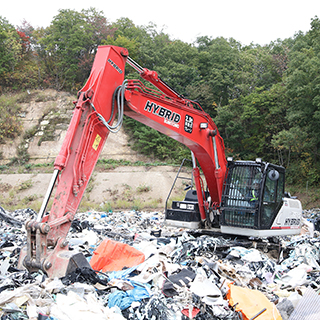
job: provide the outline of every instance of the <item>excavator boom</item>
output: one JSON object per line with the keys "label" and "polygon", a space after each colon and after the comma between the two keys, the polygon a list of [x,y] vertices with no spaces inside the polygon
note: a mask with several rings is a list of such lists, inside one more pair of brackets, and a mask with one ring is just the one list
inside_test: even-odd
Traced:
{"label": "excavator boom", "polygon": [[[30,271],[41,269],[51,277],[62,276],[70,269],[70,261],[77,267],[77,259],[71,259],[68,250],[67,235],[89,180],[110,131],[117,131],[117,124],[113,124],[117,112],[114,100],[116,94],[121,88],[124,78],[125,63],[129,52],[125,49],[117,47],[107,46],[97,52],[89,79],[84,87],[79,92],[72,118],[60,151],[54,163],[54,173],[37,219],[26,224],[27,234],[27,247],[21,252],[18,265],[27,267]],[[50,214],[45,215],[47,205],[55,183],[57,187]]]}

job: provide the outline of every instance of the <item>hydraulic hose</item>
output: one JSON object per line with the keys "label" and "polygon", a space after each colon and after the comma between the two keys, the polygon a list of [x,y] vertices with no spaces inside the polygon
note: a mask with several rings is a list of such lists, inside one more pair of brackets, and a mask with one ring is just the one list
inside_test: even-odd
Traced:
{"label": "hydraulic hose", "polygon": [[[127,84],[127,80],[125,80],[122,84],[122,85],[118,87],[115,91],[114,97],[112,103],[112,110],[110,118],[107,122],[102,115],[96,111],[96,110],[93,104],[91,103],[93,110],[97,112],[97,116],[103,124],[107,127],[110,132],[115,133],[116,133],[121,129],[123,121],[124,109],[124,95]],[[117,123],[113,125],[110,124],[113,117],[114,109],[114,104],[115,98],[117,99],[118,115]]]}

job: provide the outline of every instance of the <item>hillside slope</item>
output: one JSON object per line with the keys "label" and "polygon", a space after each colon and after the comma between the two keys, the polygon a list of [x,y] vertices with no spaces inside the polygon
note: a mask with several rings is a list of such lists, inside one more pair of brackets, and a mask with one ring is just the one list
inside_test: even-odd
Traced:
{"label": "hillside slope", "polygon": [[[2,154],[1,165],[7,165],[13,157],[19,159],[19,154],[28,154],[29,159],[28,164],[46,164],[53,163],[60,149],[72,115],[74,97],[67,93],[51,90],[27,92],[23,98],[18,98],[21,102],[21,111],[19,115],[23,127],[22,134],[12,140],[7,140],[5,144],[0,145],[0,150]],[[95,170],[82,201],[82,209],[134,208],[138,209],[145,208],[164,208],[165,200],[173,182],[177,171],[177,167],[157,166],[123,166],[119,167],[107,164]],[[52,164],[44,170],[40,170],[36,173],[32,171],[26,174],[19,171],[0,174],[1,205],[6,208],[29,207],[39,209],[50,180],[53,168]],[[110,134],[99,159],[125,160],[134,163],[138,161],[144,163],[153,163],[150,159],[132,150],[129,145],[128,138],[122,128],[117,134]],[[175,196],[182,190],[180,181],[180,187]],[[25,152],[20,152],[22,147]]]}
{"label": "hillside slope", "polygon": [[[30,163],[46,163],[54,161],[61,147],[67,129],[72,116],[72,112],[74,108],[73,101],[76,98],[68,93],[51,90],[46,90],[42,91],[35,91],[28,93],[24,93],[24,97],[19,98],[21,109],[18,116],[23,127],[22,131],[23,133],[14,140],[8,139],[5,144],[0,145],[0,150],[2,157],[0,164],[5,164],[13,158],[18,156],[17,148],[24,148],[30,157]],[[110,134],[103,150],[100,158],[113,159],[124,159],[132,161],[143,161],[147,159],[131,149],[128,145],[128,139],[122,128],[118,134]]]}

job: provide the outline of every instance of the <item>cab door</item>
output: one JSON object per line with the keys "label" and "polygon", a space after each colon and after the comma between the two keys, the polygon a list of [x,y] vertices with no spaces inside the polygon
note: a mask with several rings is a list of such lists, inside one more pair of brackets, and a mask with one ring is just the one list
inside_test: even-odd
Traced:
{"label": "cab door", "polygon": [[280,209],[282,204],[282,199],[284,194],[285,172],[279,168],[275,168],[269,165],[267,168],[263,190],[263,195],[261,204],[260,219],[261,224],[260,228],[263,229],[270,228],[277,214]]}

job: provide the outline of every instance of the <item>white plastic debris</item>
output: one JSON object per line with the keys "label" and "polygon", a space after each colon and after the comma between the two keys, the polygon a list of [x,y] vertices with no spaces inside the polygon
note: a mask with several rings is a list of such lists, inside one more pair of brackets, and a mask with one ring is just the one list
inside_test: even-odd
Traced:
{"label": "white plastic debris", "polygon": [[211,280],[207,278],[206,274],[200,268],[200,272],[197,274],[190,287],[190,291],[203,298],[203,302],[209,305],[225,305],[226,307],[226,302],[227,301],[223,300],[222,294],[220,290]]}
{"label": "white plastic debris", "polygon": [[312,271],[312,269],[309,265],[301,264],[301,265],[289,271],[285,274],[278,280],[276,280],[276,281],[286,285],[288,285],[294,288],[298,286],[306,285],[310,282],[307,278],[308,272]]}
{"label": "white plastic debris", "polygon": [[90,319],[101,320],[105,320],[109,319],[116,320],[124,320],[123,316],[106,307],[103,307],[92,293],[88,294],[85,299],[73,292],[69,291],[67,295],[57,294],[56,299],[56,303],[52,307],[50,312],[50,316],[56,318],[60,320],[71,320],[75,319],[80,320],[86,320]]}
{"label": "white plastic debris", "polygon": [[247,249],[243,247],[232,247],[229,253],[231,255],[241,257],[243,260],[251,262],[255,262],[262,261],[263,259],[260,252],[256,249],[252,248],[253,249]]}

